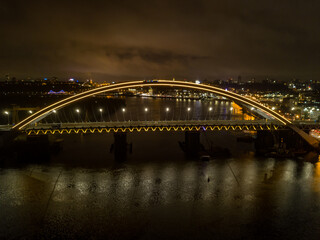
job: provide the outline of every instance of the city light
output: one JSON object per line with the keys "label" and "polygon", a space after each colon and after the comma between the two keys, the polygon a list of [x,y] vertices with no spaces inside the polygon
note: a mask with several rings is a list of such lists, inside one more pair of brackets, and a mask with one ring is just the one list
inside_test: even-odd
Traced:
{"label": "city light", "polygon": [[57,113],[57,111],[55,110],[52,111],[53,113]]}
{"label": "city light", "polygon": [[103,109],[101,108],[100,107],[99,112],[103,112]]}
{"label": "city light", "polygon": [[7,120],[8,118],[7,122],[8,126],[10,123],[10,119],[9,112],[8,111],[4,111],[4,114],[7,115]]}
{"label": "city light", "polygon": [[209,107],[209,111],[212,111],[212,107]]}
{"label": "city light", "polygon": [[234,110],[233,109],[233,107],[230,107],[230,111]]}
{"label": "city light", "polygon": [[127,110],[124,108],[122,108],[122,112],[125,112]]}
{"label": "city light", "polygon": [[166,112],[170,112],[168,111],[170,110],[167,106],[166,111]]}
{"label": "city light", "polygon": [[272,106],[272,110],[275,110],[277,108],[273,107]]}
{"label": "city light", "polygon": [[191,109],[189,106],[187,109],[188,113]]}
{"label": "city light", "polygon": [[148,112],[148,108],[143,109],[146,111],[144,112]]}
{"label": "city light", "polygon": [[28,111],[30,115],[31,114],[34,112],[31,110]]}
{"label": "city light", "polygon": [[78,113],[80,113],[80,110],[78,109],[74,110]]}
{"label": "city light", "polygon": [[[15,124],[13,128],[21,129],[32,122],[48,113],[52,111],[52,109],[59,108],[88,97],[102,93],[108,92],[112,90],[119,89],[130,87],[132,88],[141,86],[142,81],[133,81],[129,83],[127,82],[117,84],[116,88],[115,88],[113,84],[112,88],[109,86],[105,86],[98,88],[92,89],[82,93],[68,97],[67,99],[61,100],[40,110],[36,116],[31,116],[26,118],[19,123]],[[250,106],[254,105],[258,109],[271,114],[273,118],[284,124],[290,123],[290,121],[278,113],[266,108],[261,104],[257,102],[254,102],[249,99],[244,99],[244,97],[238,94],[234,93],[228,93],[222,90],[215,87],[204,85],[204,86],[193,83],[189,83],[180,81],[174,81],[174,82],[166,80],[160,80],[156,83],[158,87],[159,86],[168,86],[170,87],[175,86],[179,86],[206,91],[213,93],[219,94],[224,97],[246,104]]]}
{"label": "city light", "polygon": [[292,111],[295,110],[295,107],[292,107],[291,109]]}

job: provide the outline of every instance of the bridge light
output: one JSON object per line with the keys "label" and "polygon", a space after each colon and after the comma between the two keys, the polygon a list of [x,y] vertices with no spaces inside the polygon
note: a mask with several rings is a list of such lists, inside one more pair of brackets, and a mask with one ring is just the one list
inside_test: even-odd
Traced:
{"label": "bridge light", "polygon": [[275,107],[272,107],[272,110],[275,110]]}
{"label": "bridge light", "polygon": [[209,107],[209,111],[212,111],[212,107]]}
{"label": "bridge light", "polygon": [[125,112],[127,110],[124,108],[122,108],[122,112]]}
{"label": "bridge light", "polygon": [[4,114],[7,115],[8,121],[8,126],[10,123],[10,119],[9,112],[8,111],[4,111]]}
{"label": "bridge light", "polygon": [[80,113],[80,110],[78,109],[74,110],[78,113]]}
{"label": "bridge light", "polygon": [[168,111],[170,110],[168,106],[166,109],[166,112],[170,112]]}
{"label": "bridge light", "polygon": [[188,113],[191,109],[189,106],[187,109]]}
{"label": "bridge light", "polygon": [[293,106],[291,109],[292,111],[296,109],[294,108]]}
{"label": "bridge light", "polygon": [[230,107],[230,111],[234,110],[233,109],[233,107]]}
{"label": "bridge light", "polygon": [[31,114],[34,112],[31,110],[27,111]]}
{"label": "bridge light", "polygon": [[252,107],[251,110],[254,110],[254,107]]}
{"label": "bridge light", "polygon": [[101,109],[100,107],[99,112],[101,112],[102,114],[103,110],[102,107]]}
{"label": "bridge light", "polygon": [[200,84],[200,81],[198,80],[195,81],[196,84]]}
{"label": "bridge light", "polygon": [[55,110],[52,111],[53,113],[57,113],[57,111]]}
{"label": "bridge light", "polygon": [[145,112],[148,112],[148,108],[145,108]]}

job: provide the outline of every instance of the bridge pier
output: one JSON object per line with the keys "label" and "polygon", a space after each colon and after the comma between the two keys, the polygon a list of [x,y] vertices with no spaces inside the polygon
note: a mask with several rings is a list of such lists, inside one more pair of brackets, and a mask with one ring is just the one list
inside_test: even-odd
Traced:
{"label": "bridge pier", "polygon": [[185,134],[185,151],[187,155],[192,157],[193,156],[197,156],[197,155],[200,150],[200,132],[198,131],[186,131]]}
{"label": "bridge pier", "polygon": [[270,131],[257,130],[257,137],[255,141],[255,146],[256,154],[259,155],[263,155],[273,150],[276,141],[275,139],[275,135]]}
{"label": "bridge pier", "polygon": [[306,142],[295,132],[290,129],[282,129],[284,130],[272,131],[265,131],[263,130],[257,131],[257,137],[255,143],[256,155],[263,155],[272,152],[276,152],[285,155],[284,152],[288,155],[294,155],[294,154],[310,148]]}
{"label": "bridge pier", "polygon": [[127,140],[127,134],[123,132],[119,133],[118,132],[114,133],[114,144],[113,144],[111,149],[114,153],[114,159],[117,161],[125,161],[127,158],[127,145],[128,147]]}

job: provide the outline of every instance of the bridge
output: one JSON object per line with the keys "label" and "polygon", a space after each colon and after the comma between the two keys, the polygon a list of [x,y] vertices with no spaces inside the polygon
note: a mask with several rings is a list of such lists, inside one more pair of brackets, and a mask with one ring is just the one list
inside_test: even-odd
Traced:
{"label": "bridge", "polygon": [[[68,133],[74,132],[75,133],[99,132],[138,131],[151,131],[176,130],[196,130],[227,129],[242,129],[246,128],[250,129],[249,125],[255,128],[281,128],[285,127],[291,129],[299,135],[312,147],[318,149],[319,147],[319,142],[279,113],[256,101],[233,92],[212,86],[203,84],[198,84],[184,81],[166,80],[154,80],[146,81],[143,80],[139,81],[131,81],[118,83],[89,90],[69,97],[52,104],[36,112],[18,123],[12,127],[12,131],[24,131],[29,134]],[[180,122],[172,123],[166,122],[158,123],[154,121],[153,122],[133,123],[134,122],[121,123],[121,125],[110,125],[110,123],[102,125],[95,123],[68,125],[63,124],[60,126],[38,124],[38,126],[35,126],[39,121],[61,108],[81,100],[95,95],[122,90],[130,88],[149,87],[175,87],[200,91],[211,93],[227,98],[239,104],[249,106],[253,109],[260,111],[273,120],[277,124],[255,123],[253,124],[249,122],[239,124],[235,123],[224,124],[204,122]]]}
{"label": "bridge", "polygon": [[29,135],[63,134],[84,133],[115,133],[120,132],[163,131],[213,131],[232,130],[236,131],[249,130],[272,130],[287,129],[286,125],[280,124],[276,121],[256,120],[255,121],[239,120],[232,121],[228,120],[188,120],[184,121],[180,120],[181,121],[136,121],[114,122],[93,122],[73,123],[51,124],[39,124],[36,126],[22,130]]}

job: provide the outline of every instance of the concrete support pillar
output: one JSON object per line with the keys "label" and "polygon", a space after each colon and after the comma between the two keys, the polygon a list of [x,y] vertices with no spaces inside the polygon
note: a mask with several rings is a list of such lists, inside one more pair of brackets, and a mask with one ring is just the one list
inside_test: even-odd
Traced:
{"label": "concrete support pillar", "polygon": [[255,143],[256,153],[259,155],[263,155],[267,153],[272,151],[275,152],[288,152],[286,151],[296,152],[307,148],[306,144],[300,136],[290,129],[286,129],[288,130],[268,131],[257,131],[257,137]]}
{"label": "concrete support pillar", "polygon": [[270,131],[258,130],[257,133],[257,137],[255,143],[256,154],[259,155],[263,155],[269,152],[274,149],[274,145],[276,144],[276,136]]}
{"label": "concrete support pillar", "polygon": [[123,161],[127,159],[127,134],[122,132],[120,133],[114,133],[114,159],[117,161]]}
{"label": "concrete support pillar", "polygon": [[50,159],[50,147],[49,136],[47,135],[31,135],[27,137],[25,142],[18,142],[19,147],[17,148],[19,149],[18,156],[18,157],[22,159],[20,160],[27,159],[34,161],[45,161]]}
{"label": "concrete support pillar", "polygon": [[186,131],[185,134],[185,150],[188,156],[196,156],[200,150],[200,132],[196,131]]}

